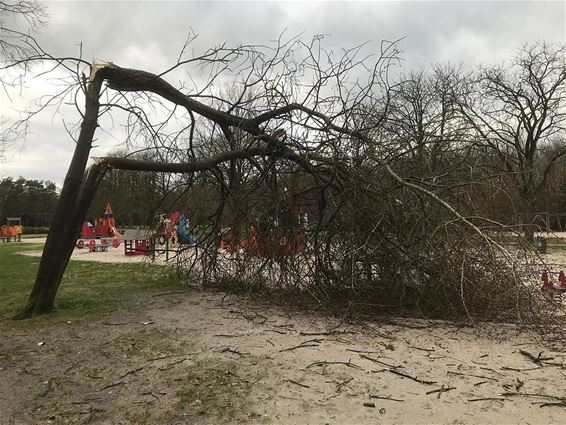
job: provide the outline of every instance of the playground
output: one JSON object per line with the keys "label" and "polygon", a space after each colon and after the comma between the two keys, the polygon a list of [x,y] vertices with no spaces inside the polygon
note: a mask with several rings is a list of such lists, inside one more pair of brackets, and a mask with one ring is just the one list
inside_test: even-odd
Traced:
{"label": "playground", "polygon": [[[186,252],[196,252],[197,240],[181,213],[160,216],[153,229],[118,230],[109,204],[103,217],[83,226],[80,239],[88,242],[76,246],[71,258],[70,282],[63,282],[60,308],[54,315],[34,318],[29,322],[0,321],[0,330],[5,337],[0,354],[0,380],[17,383],[9,388],[0,385],[0,423],[105,423],[208,424],[231,423],[315,424],[406,423],[501,424],[511,418],[518,423],[561,423],[566,410],[566,396],[563,383],[566,376],[565,341],[547,339],[509,324],[482,324],[480,328],[452,322],[388,317],[371,317],[345,312],[320,311],[316,305],[299,310],[273,305],[264,300],[192,289],[168,280],[177,247],[183,246]],[[269,228],[260,216],[243,236],[228,227],[219,236],[218,253],[227,261],[239,252],[263,262],[268,256],[291,256],[305,249],[305,235],[300,229],[288,237]],[[554,234],[541,257],[547,266],[533,284],[548,292],[553,302],[562,302],[566,265],[565,235]],[[44,238],[25,238],[22,244],[4,244],[34,270]],[[89,248],[90,240],[101,246],[104,239],[106,249]],[[115,265],[102,268],[94,266],[93,261]],[[84,308],[103,299],[103,304]],[[19,246],[24,252],[22,256],[14,250]],[[19,271],[22,264],[10,261]]]}
{"label": "playground", "polygon": [[[332,315],[319,311],[285,309],[248,298],[193,290],[168,283],[160,265],[118,264],[114,267],[94,268],[88,263],[72,259],[69,274],[84,278],[65,282],[62,291],[73,291],[72,299],[92,298],[93,292],[106,302],[88,309],[80,301],[68,305],[66,292],[61,293],[62,306],[56,314],[21,322],[0,320],[3,343],[0,349],[0,382],[12,382],[11,386],[0,385],[0,423],[87,423],[210,424],[233,423],[314,424],[405,423],[502,424],[513,418],[514,423],[561,423],[566,409],[564,387],[566,356],[558,341],[542,341],[512,325],[484,325],[476,328],[446,322],[398,318],[366,319],[345,314]],[[38,263],[34,257],[17,255],[12,244],[9,263],[32,274]],[[85,258],[98,259],[115,251],[116,260],[141,261],[142,256],[124,256],[120,249],[94,253],[77,249]],[[19,249],[41,247],[21,244]]]}
{"label": "playground", "polygon": [[[231,423],[315,424],[404,423],[502,424],[513,418],[514,423],[562,423],[566,406],[564,387],[566,360],[563,341],[551,341],[512,325],[486,324],[476,327],[451,322],[387,317],[373,317],[320,311],[316,305],[298,310],[271,305],[259,299],[199,291],[169,282],[164,252],[154,256],[125,254],[123,244],[100,251],[76,248],[72,255],[68,281],[63,282],[59,310],[54,314],[20,322],[0,320],[3,344],[0,350],[0,380],[14,385],[0,387],[0,423],[105,423],[208,424]],[[22,244],[3,244],[12,255],[3,266],[4,273],[33,276],[43,239],[25,238]],[[540,254],[549,267],[548,282],[560,286],[560,270],[566,270],[566,250],[551,238],[547,254]],[[263,257],[257,245],[248,244],[258,236],[251,233],[236,244],[228,228],[219,251],[228,257],[253,245],[259,262]],[[8,288],[16,300],[24,299],[29,286]],[[167,246],[168,216],[156,230],[167,238],[161,246]],[[286,238],[273,238],[270,246],[282,252]],[[112,266],[96,267],[92,262],[116,263]],[[543,286],[543,279],[532,284]]]}
{"label": "playground", "polygon": [[7,217],[5,225],[0,226],[0,243],[19,242],[21,241],[21,236],[23,232],[23,228],[21,224],[21,217]]}

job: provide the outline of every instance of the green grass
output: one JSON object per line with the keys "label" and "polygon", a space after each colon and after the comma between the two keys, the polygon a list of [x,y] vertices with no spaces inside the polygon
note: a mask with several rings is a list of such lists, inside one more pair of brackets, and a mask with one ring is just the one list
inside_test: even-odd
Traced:
{"label": "green grass", "polygon": [[[168,267],[141,263],[124,264],[70,261],[57,295],[55,313],[48,316],[56,316],[62,320],[76,319],[112,310],[117,307],[128,308],[129,304],[123,302],[135,294],[185,288],[178,280],[175,271]],[[25,251],[39,251],[42,245],[32,244],[0,244],[0,317],[13,315],[24,305],[34,282],[40,258],[19,254]]]}
{"label": "green grass", "polygon": [[27,234],[25,233],[21,235],[21,239],[44,238],[48,237],[47,236],[47,233],[43,233],[33,234],[34,233]]}
{"label": "green grass", "polygon": [[242,358],[238,361],[218,359],[213,358],[200,360],[187,368],[187,372],[183,379],[182,388],[176,392],[179,399],[178,408],[182,410],[187,408],[199,411],[204,415],[220,419],[241,420],[248,418],[256,418],[260,417],[253,409],[253,404],[251,400],[252,391],[258,386],[263,387],[260,382],[267,372],[263,367],[251,366],[258,364],[257,359],[253,357]]}

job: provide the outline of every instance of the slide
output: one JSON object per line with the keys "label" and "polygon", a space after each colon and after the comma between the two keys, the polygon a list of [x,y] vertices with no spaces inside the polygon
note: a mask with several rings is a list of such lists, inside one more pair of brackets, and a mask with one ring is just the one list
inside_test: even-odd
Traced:
{"label": "slide", "polygon": [[187,223],[186,219],[182,213],[179,218],[179,222],[177,232],[178,237],[181,244],[193,245],[197,243],[197,239],[195,235],[189,233],[187,227]]}
{"label": "slide", "polygon": [[122,238],[122,235],[114,225],[112,225],[111,224],[110,229],[112,232],[114,237],[117,238]]}

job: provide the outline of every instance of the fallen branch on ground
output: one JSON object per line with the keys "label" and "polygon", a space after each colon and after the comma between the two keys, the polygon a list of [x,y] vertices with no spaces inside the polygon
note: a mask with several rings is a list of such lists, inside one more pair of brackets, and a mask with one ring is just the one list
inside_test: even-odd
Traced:
{"label": "fallen branch on ground", "polygon": [[369,360],[376,363],[380,364],[387,367],[393,368],[395,369],[400,368],[403,366],[397,365],[392,365],[387,363],[371,357],[363,354],[359,354],[360,357],[364,359]]}
{"label": "fallen branch on ground", "polygon": [[426,396],[427,395],[435,393],[438,393],[438,398],[440,398],[441,393],[450,391],[456,389],[456,387],[444,387],[444,384],[441,388],[434,390],[433,390],[426,392]]}
{"label": "fallen branch on ground", "polygon": [[399,399],[393,398],[390,396],[389,396],[370,395],[369,396],[370,398],[374,398],[378,399],[394,401],[398,402],[402,402],[406,400],[402,399]]}
{"label": "fallen branch on ground", "polygon": [[352,363],[350,359],[348,362],[334,361],[320,361],[314,362],[310,364],[305,368],[308,369],[312,367],[319,366],[325,367],[329,365],[345,365],[345,366],[361,370],[363,370],[363,368],[353,363]]}
{"label": "fallen branch on ground", "polygon": [[552,360],[555,358],[551,357],[541,357],[543,352],[539,352],[538,356],[535,357],[534,355],[526,351],[521,349],[519,352],[526,357],[536,364],[542,366],[544,361]]}
{"label": "fallen branch on ground", "polygon": [[127,372],[118,378],[121,379],[127,376],[127,375],[135,373],[143,369],[143,366],[135,369],[131,370]]}
{"label": "fallen branch on ground", "polygon": [[286,380],[291,383],[299,386],[305,388],[310,388],[310,386],[306,385],[290,379]]}
{"label": "fallen branch on ground", "polygon": [[436,383],[436,381],[429,381],[420,379],[417,377],[406,374],[395,369],[385,369],[385,370],[395,374],[412,380],[419,383],[427,385],[432,385]]}

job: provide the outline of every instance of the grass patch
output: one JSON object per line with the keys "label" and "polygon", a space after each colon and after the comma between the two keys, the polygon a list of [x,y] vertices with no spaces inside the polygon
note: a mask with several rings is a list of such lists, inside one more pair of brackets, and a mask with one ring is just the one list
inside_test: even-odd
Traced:
{"label": "grass patch", "polygon": [[253,404],[251,397],[253,389],[258,390],[259,383],[266,374],[266,369],[260,366],[255,357],[247,357],[234,361],[215,359],[205,359],[198,361],[190,366],[184,379],[182,388],[176,393],[179,398],[178,408],[196,411],[200,414],[214,417],[218,419],[227,419],[234,421],[261,417],[252,408]]}
{"label": "grass patch", "polygon": [[127,358],[139,357],[145,360],[162,356],[166,354],[173,355],[180,355],[184,352],[192,347],[188,341],[184,341],[180,331],[176,329],[164,328],[149,326],[130,328],[125,331],[117,333],[109,343],[111,344],[114,349]]}
{"label": "grass patch", "polygon": [[[133,295],[148,292],[157,292],[165,290],[178,289],[182,287],[174,270],[169,267],[151,264],[135,263],[122,264],[70,261],[59,289],[56,301],[56,312],[45,317],[56,316],[56,320],[68,320],[81,318],[110,311],[120,304],[125,308],[133,306],[123,302]],[[22,252],[40,250],[42,246],[35,244],[1,244],[0,249],[0,269],[2,277],[0,287],[0,316],[9,316],[16,313],[24,304],[33,285],[39,264],[41,258],[22,255]]]}
{"label": "grass patch", "polygon": [[26,239],[45,238],[47,237],[47,233],[36,233],[38,234],[31,233],[27,234],[25,233],[21,235],[21,239]]}
{"label": "grass patch", "polygon": [[39,265],[39,257],[31,257],[18,254],[19,252],[34,251],[42,250],[42,245],[38,244],[28,244],[10,243],[8,244],[0,244],[0,272],[1,276],[0,285],[0,316],[3,316],[15,313],[17,309],[22,307],[31,288]]}

